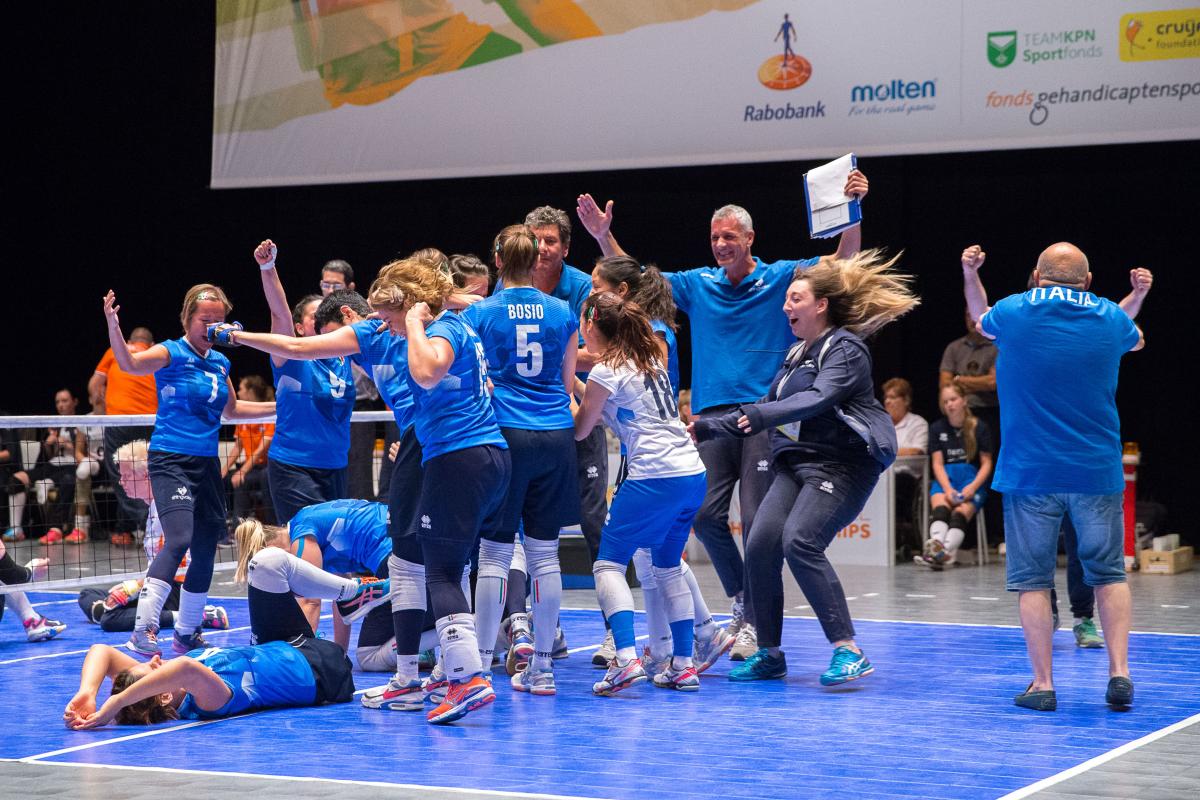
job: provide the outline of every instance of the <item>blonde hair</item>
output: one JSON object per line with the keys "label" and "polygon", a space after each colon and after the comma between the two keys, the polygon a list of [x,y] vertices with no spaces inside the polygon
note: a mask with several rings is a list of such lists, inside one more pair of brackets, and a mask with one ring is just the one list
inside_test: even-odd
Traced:
{"label": "blonde hair", "polygon": [[232,304],[221,287],[211,284],[204,283],[192,286],[185,295],[181,312],[180,319],[185,331],[197,309],[199,302],[206,301],[216,301],[222,303],[226,316],[233,310]]}
{"label": "blonde hair", "polygon": [[828,299],[828,318],[831,325],[845,328],[865,338],[919,305],[920,300],[910,288],[912,276],[891,270],[900,259],[900,253],[889,259],[879,248],[860,252],[846,259],[823,258],[814,266],[797,268],[792,281],[807,280],[815,299]]}
{"label": "blonde hair", "polygon": [[410,254],[409,258],[428,264],[447,274],[451,274],[451,266],[450,261],[446,255],[437,248],[429,247],[416,250]]}
{"label": "blonde hair", "polygon": [[[978,454],[976,431],[978,421],[966,402],[967,396],[966,392],[956,384],[951,383],[941,388],[941,394],[949,389],[964,399],[964,420],[961,430],[961,436],[968,462],[974,462]],[[939,408],[945,416],[944,404],[939,393]]]}
{"label": "blonde hair", "polygon": [[130,464],[134,469],[144,472],[148,470],[148,444],[146,440],[138,439],[129,442],[119,447],[114,454],[115,463],[119,466],[124,463]]}
{"label": "blonde hair", "polygon": [[538,242],[535,234],[529,226],[521,224],[508,226],[499,232],[494,240],[493,251],[500,274],[509,283],[516,281],[528,282],[538,256]]}
{"label": "blonde hair", "polygon": [[434,315],[440,313],[445,299],[454,292],[455,287],[449,275],[427,261],[414,257],[410,257],[391,262],[383,267],[370,289],[368,301],[373,310],[387,309],[398,311],[406,310],[418,302],[426,302]]}
{"label": "blonde hair", "polygon": [[235,583],[244,584],[248,581],[248,563],[256,554],[278,538],[287,536],[287,528],[269,525],[265,526],[258,520],[253,518],[242,518],[235,530],[235,538],[238,555],[238,561],[235,573]]}

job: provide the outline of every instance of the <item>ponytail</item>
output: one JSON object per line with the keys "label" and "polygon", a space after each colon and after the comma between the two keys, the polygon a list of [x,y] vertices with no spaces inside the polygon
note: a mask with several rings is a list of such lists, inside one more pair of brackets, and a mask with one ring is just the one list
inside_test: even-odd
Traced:
{"label": "ponytail", "polygon": [[978,454],[978,448],[976,432],[977,428],[978,420],[967,405],[965,409],[965,415],[963,425],[961,431],[961,436],[963,443],[966,456],[968,462],[974,462]]}
{"label": "ponytail", "polygon": [[523,225],[509,225],[495,237],[493,249],[496,263],[500,276],[507,285],[528,283],[531,279],[532,272],[539,256],[539,246],[536,236],[530,227]]}
{"label": "ponytail", "polygon": [[235,574],[235,583],[244,584],[248,581],[248,564],[251,559],[271,542],[287,532],[285,528],[274,526],[265,526],[255,518],[243,518],[235,531],[235,538],[238,555],[238,562]]}
{"label": "ponytail", "polygon": [[584,320],[596,326],[607,341],[607,347],[597,361],[613,368],[630,361],[638,372],[651,376],[662,366],[661,351],[647,315],[635,302],[623,300],[611,292],[602,292],[588,296],[583,307]]}

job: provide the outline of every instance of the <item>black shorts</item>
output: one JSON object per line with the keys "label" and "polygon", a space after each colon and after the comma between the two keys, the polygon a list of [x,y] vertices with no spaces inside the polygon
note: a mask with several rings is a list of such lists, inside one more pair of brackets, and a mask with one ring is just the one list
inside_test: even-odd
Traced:
{"label": "black shorts", "polygon": [[303,638],[294,644],[308,662],[316,681],[316,694],[314,705],[349,702],[353,697],[355,691],[352,674],[353,667],[345,652],[338,644],[330,640],[314,638]]}
{"label": "black shorts", "polygon": [[277,520],[284,525],[300,510],[306,506],[346,498],[346,468],[332,469],[320,469],[291,465],[268,457],[268,484]]}
{"label": "black shorts", "polygon": [[220,462],[217,456],[193,456],[161,451],[149,451],[148,470],[153,494],[160,517],[182,507],[192,512],[194,520],[224,524],[226,517],[225,493],[220,473]]}
{"label": "black shorts", "polygon": [[[418,535],[421,540],[446,542],[465,562],[482,529],[495,530],[503,509],[511,472],[511,461],[508,450],[492,445],[482,445],[449,452],[432,458],[425,463],[417,524]],[[427,568],[430,550],[424,543]]]}
{"label": "black shorts", "polygon": [[416,537],[417,513],[420,497],[423,472],[422,467],[422,448],[416,437],[414,427],[410,426],[399,439],[399,452],[393,465],[388,491],[389,521],[389,534],[393,544],[393,555],[413,563],[424,563],[419,541]]}
{"label": "black shorts", "polygon": [[556,539],[560,528],[580,522],[580,508],[576,470],[576,449],[573,428],[549,431],[534,431],[502,427],[502,433],[509,445],[512,464],[512,473],[507,498],[499,524],[501,532],[515,532],[522,521],[526,536],[541,539]]}

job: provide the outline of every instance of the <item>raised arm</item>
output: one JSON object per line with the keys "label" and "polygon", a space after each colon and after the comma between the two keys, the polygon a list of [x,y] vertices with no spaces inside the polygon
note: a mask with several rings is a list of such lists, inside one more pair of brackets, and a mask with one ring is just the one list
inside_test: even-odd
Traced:
{"label": "raised arm", "polygon": [[103,306],[106,319],[109,339],[115,360],[122,370],[131,375],[149,375],[170,364],[170,354],[163,345],[155,345],[144,351],[132,354],[126,345],[125,339],[120,327],[119,316],[120,307],[116,302],[115,294],[111,289],[103,298]]}
{"label": "raised arm", "polygon": [[1131,293],[1121,300],[1119,305],[1130,319],[1135,319],[1140,312],[1142,305],[1152,286],[1153,274],[1149,269],[1140,267],[1130,270],[1130,279],[1132,287]]}
{"label": "raised arm", "polygon": [[454,350],[448,341],[440,337],[430,338],[426,335],[425,324],[434,319],[426,302],[416,303],[406,314],[406,331],[408,343],[408,368],[413,379],[423,388],[430,389],[437,385],[450,369],[455,357]]}
{"label": "raised arm", "polygon": [[603,256],[627,255],[617,242],[611,231],[614,201],[610,200],[606,203],[606,208],[602,211],[590,194],[584,193],[577,198],[577,215],[581,223],[598,244]]}
{"label": "raised arm", "polygon": [[[839,259],[845,259],[854,256],[861,248],[861,222],[843,231],[839,238],[839,245],[833,257]],[[846,195],[854,197],[861,203],[868,191],[869,185],[866,176],[860,171],[856,169],[850,172],[844,191]]]}
{"label": "raised arm", "polygon": [[[986,254],[979,245],[972,245],[964,250],[961,257],[961,262],[963,273],[964,293],[969,312],[973,321],[978,325],[979,321],[990,309],[987,298],[987,294],[978,272],[985,260]],[[986,332],[980,331],[982,335],[987,336]]]}
{"label": "raised arm", "polygon": [[[276,268],[278,249],[272,240],[266,239],[257,246],[253,255],[260,268],[260,274],[264,295],[269,307],[271,318],[271,333],[295,337],[295,331],[292,323],[291,310],[283,287]],[[287,358],[272,354],[272,360],[276,367],[280,367]]]}

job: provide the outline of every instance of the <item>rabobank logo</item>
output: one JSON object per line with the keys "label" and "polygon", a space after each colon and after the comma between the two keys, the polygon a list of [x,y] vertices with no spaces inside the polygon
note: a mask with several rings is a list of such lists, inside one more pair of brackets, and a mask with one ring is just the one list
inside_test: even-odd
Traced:
{"label": "rabobank logo", "polygon": [[[776,32],[774,42],[782,47],[782,52],[767,58],[758,69],[757,76],[761,85],[774,91],[787,91],[796,89],[804,85],[812,75],[812,64],[805,58],[795,53],[793,43],[796,38],[796,28],[789,14],[784,14],[782,22]],[[742,112],[744,122],[807,120],[826,117],[826,108],[822,99],[806,104],[795,104],[788,102],[781,104],[747,104]]]}
{"label": "rabobank logo", "polygon": [[913,80],[894,78],[888,81],[855,85],[851,88],[849,116],[863,115],[910,114],[922,111],[930,111],[936,109],[937,79]]}

